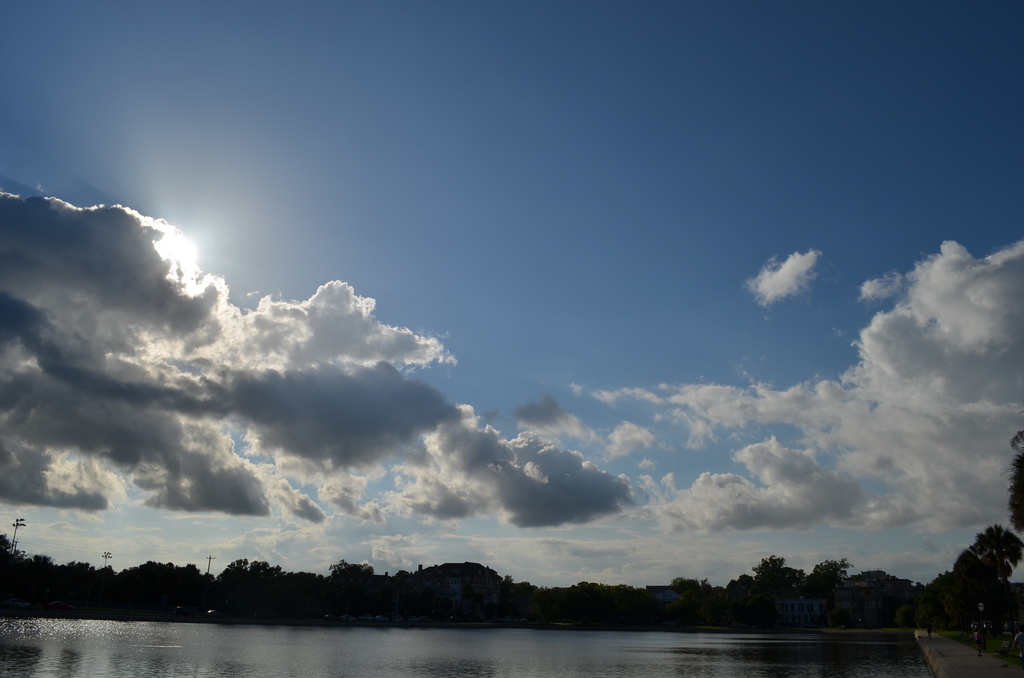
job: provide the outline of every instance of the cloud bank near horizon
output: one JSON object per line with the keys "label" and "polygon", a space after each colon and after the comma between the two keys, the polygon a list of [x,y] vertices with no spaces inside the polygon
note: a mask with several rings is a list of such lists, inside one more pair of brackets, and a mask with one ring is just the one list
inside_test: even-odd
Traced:
{"label": "cloud bank near horizon", "polygon": [[469,406],[456,406],[432,386],[412,376],[417,369],[456,362],[438,339],[380,323],[373,314],[374,303],[340,280],[325,283],[306,301],[262,299],[254,310],[244,310],[231,303],[224,279],[201,272],[187,243],[175,227],[120,206],[79,208],[55,199],[29,198],[0,193],[0,486],[0,501],[94,511],[135,500],[158,509],[257,516],[285,514],[320,523],[332,508],[364,520],[382,520],[378,497],[366,497],[367,477],[396,466],[404,487],[388,495],[393,509],[432,519],[491,514],[520,526],[560,525],[618,512],[632,500],[629,484],[573,453],[532,438],[503,439],[496,430],[479,426]]}

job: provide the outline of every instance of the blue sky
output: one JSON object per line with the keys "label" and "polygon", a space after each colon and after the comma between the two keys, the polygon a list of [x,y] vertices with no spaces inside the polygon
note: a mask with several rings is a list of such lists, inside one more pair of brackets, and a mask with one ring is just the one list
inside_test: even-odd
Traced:
{"label": "blue sky", "polygon": [[[1024,11],[1015,3],[595,2],[53,3],[7,7],[0,37],[6,84],[0,91],[0,258],[0,309],[12,329],[0,338],[0,511],[29,524],[17,534],[24,550],[98,564],[108,550],[117,569],[148,560],[225,564],[242,557],[320,573],[340,559],[370,562],[380,572],[455,560],[477,560],[519,580],[554,586],[583,580],[646,585],[685,575],[723,585],[774,553],[807,570],[828,557],[929,582],[987,525],[1004,522],[1008,439],[1021,428],[1024,265],[1024,129],[1021,125]],[[169,247],[181,235],[195,248]]]}

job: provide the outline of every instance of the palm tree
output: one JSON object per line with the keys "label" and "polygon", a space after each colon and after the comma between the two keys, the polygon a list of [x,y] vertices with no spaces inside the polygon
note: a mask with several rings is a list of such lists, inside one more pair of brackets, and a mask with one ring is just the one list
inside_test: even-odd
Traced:
{"label": "palm tree", "polygon": [[1005,594],[1011,605],[1011,622],[1014,617],[1015,607],[1008,580],[1014,569],[1024,558],[1024,542],[1015,534],[1001,525],[992,525],[976,535],[976,541],[969,549],[984,563],[994,568],[1005,589]]}
{"label": "palm tree", "polygon": [[1010,445],[1017,453],[1011,464],[1010,473],[1010,482],[1008,506],[1011,526],[1019,532],[1024,532],[1024,430],[1020,430],[1010,441]]}
{"label": "palm tree", "polygon": [[957,585],[945,603],[948,612],[952,618],[956,619],[962,635],[968,628],[968,622],[978,601],[987,598],[986,594],[994,578],[998,576],[993,566],[983,562],[972,546],[961,552],[954,564],[953,571]]}

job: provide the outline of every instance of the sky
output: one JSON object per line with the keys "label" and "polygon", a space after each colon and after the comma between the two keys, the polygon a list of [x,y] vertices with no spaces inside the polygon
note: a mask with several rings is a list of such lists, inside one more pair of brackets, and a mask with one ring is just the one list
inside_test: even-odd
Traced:
{"label": "sky", "polygon": [[1024,426],[1024,124],[1024,5],[1013,2],[501,2],[55,2],[6,6],[0,31],[0,362],[0,515],[24,519],[17,546],[30,553],[124,569],[151,560],[220,570],[241,557],[323,575],[342,558],[391,573],[444,562],[478,561],[518,580],[553,587],[586,581],[645,586],[687,576],[723,586],[773,554],[808,572],[822,560],[847,558],[852,573],[877,569],[927,584],[990,524],[1007,524],[1008,440]]}

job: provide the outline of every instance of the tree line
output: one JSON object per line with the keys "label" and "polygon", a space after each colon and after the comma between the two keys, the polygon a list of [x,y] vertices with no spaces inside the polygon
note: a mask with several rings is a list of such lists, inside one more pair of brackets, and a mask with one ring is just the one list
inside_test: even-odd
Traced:
{"label": "tree line", "polygon": [[[452,601],[428,589],[405,589],[400,582],[413,574],[403,570],[376,586],[366,583],[375,574],[372,565],[339,561],[325,574],[286,571],[263,560],[236,559],[214,577],[195,566],[151,561],[115,572],[109,565],[98,569],[86,562],[55,563],[49,556],[12,553],[8,536],[0,534],[0,580],[8,589],[0,591],[0,599],[13,596],[38,604],[58,600],[99,608],[165,612],[178,606],[198,613],[213,609],[227,615],[315,619],[330,615],[400,615],[446,620],[453,614]],[[679,596],[664,606],[645,588],[582,581],[569,587],[540,587],[505,576],[501,582],[499,601],[480,604],[479,613],[484,619],[525,618],[541,623],[718,625],[739,624],[760,627],[773,627],[778,616],[774,602],[779,598],[824,598],[829,608],[827,623],[831,626],[853,625],[845,610],[834,607],[833,590],[849,578],[850,562],[846,559],[820,561],[809,573],[789,566],[784,558],[773,554],[724,586],[712,586],[707,579],[676,577],[667,588]],[[927,585],[914,604],[897,609],[893,624],[965,629],[978,617],[977,602],[984,602],[989,620],[1015,620],[1021,608],[1008,580],[1014,566],[1021,561],[1024,543],[1011,531],[995,524],[978,535],[974,544],[963,551],[951,568]],[[479,592],[465,591],[463,596],[479,596]]]}
{"label": "tree line", "polygon": [[848,559],[826,560],[817,564],[810,573],[787,565],[785,558],[773,555],[762,559],[752,570],[753,574],[744,574],[723,586],[713,586],[708,581],[682,577],[675,578],[667,588],[679,596],[662,608],[648,590],[622,585],[611,585],[582,582],[567,588],[543,588],[536,591],[532,601],[533,617],[536,621],[608,624],[638,624],[669,623],[683,626],[740,624],[763,627],[774,626],[778,616],[775,603],[777,598],[822,598],[831,602],[833,589],[847,579],[850,566]]}
{"label": "tree line", "polygon": [[13,553],[7,535],[0,535],[0,580],[7,589],[0,591],[0,600],[15,596],[36,604],[59,600],[88,607],[142,611],[165,611],[180,607],[183,613],[205,613],[212,610],[224,615],[312,619],[331,614],[372,615],[410,614],[446,618],[451,614],[451,601],[430,595],[430,590],[398,596],[399,581],[411,574],[402,570],[383,585],[366,585],[366,580],[375,574],[372,565],[341,561],[331,566],[328,574],[284,571],[281,567],[261,560],[235,559],[217,576],[204,573],[194,564],[179,565],[151,561],[116,572],[109,566],[98,568],[82,561],[57,565],[50,556]]}
{"label": "tree line", "polygon": [[[0,580],[9,590],[0,590],[0,600],[13,595],[37,604],[57,600],[95,607],[143,611],[165,611],[179,606],[193,612],[216,610],[227,615],[310,619],[333,615],[413,615],[442,620],[452,617],[452,601],[428,589],[403,588],[402,580],[413,574],[404,570],[370,584],[375,573],[372,565],[341,561],[331,566],[328,574],[288,572],[263,560],[236,559],[216,576],[204,573],[195,564],[181,565],[151,561],[116,572],[109,566],[98,568],[84,562],[55,563],[50,556],[13,553],[7,535],[0,535]],[[772,555],[725,587],[711,586],[708,581],[677,577],[669,586],[680,598],[663,607],[646,588],[585,582],[566,587],[541,587],[506,576],[501,580],[499,601],[482,602],[478,613],[484,619],[527,618],[534,621],[603,624],[648,624],[668,622],[680,625],[738,623],[769,627],[775,621],[775,597],[831,597],[832,588],[845,579],[850,563],[845,559],[820,562],[809,574],[786,565],[786,559]],[[466,590],[462,596],[480,598],[480,592]]]}

